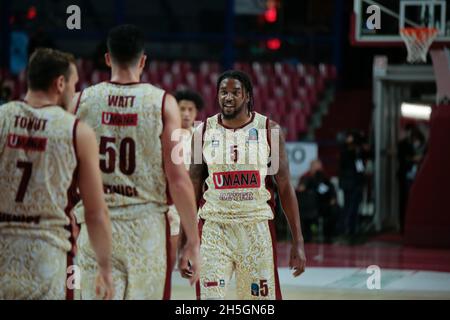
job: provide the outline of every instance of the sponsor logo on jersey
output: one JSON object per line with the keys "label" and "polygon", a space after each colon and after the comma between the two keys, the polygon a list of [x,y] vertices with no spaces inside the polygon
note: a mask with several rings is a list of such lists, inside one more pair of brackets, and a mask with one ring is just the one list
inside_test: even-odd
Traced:
{"label": "sponsor logo on jersey", "polygon": [[220,279],[219,284],[219,286],[223,288],[224,286],[225,288],[225,280],[224,279]]}
{"label": "sponsor logo on jersey", "polygon": [[137,126],[138,120],[138,114],[123,114],[119,113],[103,112],[102,115],[102,124],[104,125],[119,126]]}
{"label": "sponsor logo on jersey", "polygon": [[30,223],[39,224],[40,222],[41,217],[39,216],[16,215],[0,212],[0,222],[9,222],[26,223]]}
{"label": "sponsor logo on jersey", "polygon": [[224,201],[250,201],[254,200],[254,196],[253,192],[231,192],[229,193],[221,193],[219,197],[219,200]]}
{"label": "sponsor logo on jersey", "polygon": [[216,287],[218,286],[218,282],[216,281],[205,281],[204,283],[204,287]]}
{"label": "sponsor logo on jersey", "polygon": [[223,189],[251,188],[260,188],[260,175],[259,171],[230,171],[228,172],[219,172],[213,173],[213,180],[215,188],[220,190]]}
{"label": "sponsor logo on jersey", "polygon": [[110,185],[104,184],[104,193],[107,194],[119,194],[128,197],[138,197],[139,195],[137,190],[136,187],[129,186],[123,185]]}
{"label": "sponsor logo on jersey", "polygon": [[26,136],[11,134],[9,134],[8,137],[8,144],[7,144],[9,148],[18,149],[22,149],[30,151],[35,151],[42,152],[46,150],[47,140],[47,138],[35,137]]}

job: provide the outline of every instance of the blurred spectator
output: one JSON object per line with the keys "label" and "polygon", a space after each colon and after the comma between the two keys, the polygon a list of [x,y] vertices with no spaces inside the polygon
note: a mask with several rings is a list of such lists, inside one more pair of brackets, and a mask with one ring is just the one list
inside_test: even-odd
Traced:
{"label": "blurred spectator", "polygon": [[400,226],[402,233],[403,231],[405,214],[410,190],[425,153],[425,137],[418,127],[413,124],[408,124],[405,128],[405,137],[401,139],[398,145],[398,157],[399,165],[398,174],[399,182],[400,212]]}
{"label": "blurred spectator", "polygon": [[360,133],[356,132],[348,132],[345,141],[341,149],[339,169],[339,184],[344,194],[344,201],[343,216],[340,224],[342,234],[348,237],[350,241],[353,241],[357,230],[358,222],[358,215],[363,196],[363,191],[365,184],[365,174],[366,170],[365,161],[365,154],[362,148],[362,137]]}
{"label": "blurred spectator", "polygon": [[106,65],[105,58],[105,53],[108,51],[106,41],[101,41],[97,46],[96,48],[93,56],[94,66],[95,69],[101,71],[110,71],[110,68]]}
{"label": "blurred spectator", "polygon": [[2,105],[10,101],[12,97],[12,88],[10,83],[1,81],[3,82],[0,82],[0,105]]}
{"label": "blurred spectator", "polygon": [[363,159],[365,170],[365,178],[363,190],[363,195],[362,202],[360,207],[359,224],[358,226],[359,232],[367,232],[373,229],[374,217],[375,212],[374,207],[374,191],[373,187],[374,183],[373,175],[374,167],[374,152],[373,145],[369,141],[368,137],[363,132],[361,135],[361,158]]}
{"label": "blurred spectator", "polygon": [[328,177],[324,173],[322,164],[320,160],[313,160],[310,165],[310,170],[302,176],[296,190],[302,221],[302,225],[305,242],[310,242],[313,238],[314,229],[317,229],[319,224],[319,218],[322,218],[323,224],[323,236],[325,242],[331,242],[334,232],[336,221],[337,210],[336,199],[336,192]]}

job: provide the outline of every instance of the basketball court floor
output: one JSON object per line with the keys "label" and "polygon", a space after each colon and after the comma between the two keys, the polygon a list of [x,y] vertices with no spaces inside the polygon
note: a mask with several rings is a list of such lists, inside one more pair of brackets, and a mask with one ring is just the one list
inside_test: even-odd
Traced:
{"label": "basketball court floor", "polygon": [[[289,246],[285,243],[279,243],[278,248],[278,255],[279,273],[283,299],[290,300],[315,300],[342,299],[346,300],[371,299],[381,299],[385,300],[394,299],[441,299],[450,300],[450,249],[432,249],[404,247],[396,235],[372,240],[364,244],[353,246],[329,244],[307,244],[305,248],[307,256],[307,268],[304,274],[297,278],[293,278],[288,267]],[[176,270],[172,278],[172,300],[188,300],[195,299],[195,287],[190,287],[185,279],[182,279]],[[367,273],[367,266],[376,265],[380,267],[380,289],[368,289],[367,281],[371,274]],[[236,299],[233,278],[227,299]]]}

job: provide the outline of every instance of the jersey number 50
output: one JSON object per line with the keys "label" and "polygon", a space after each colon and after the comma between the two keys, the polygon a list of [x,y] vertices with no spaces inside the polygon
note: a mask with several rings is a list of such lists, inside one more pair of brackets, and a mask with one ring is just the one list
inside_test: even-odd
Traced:
{"label": "jersey number 50", "polygon": [[[119,156],[119,168],[122,173],[126,175],[130,175],[134,173],[136,166],[136,160],[135,152],[136,154],[135,142],[132,138],[126,137],[120,141],[119,148],[120,153]],[[112,145],[116,144],[116,137],[108,137],[102,136],[100,140],[100,155],[104,155],[104,158],[100,160],[100,169],[105,173],[112,173],[115,171],[116,163],[116,151]]]}

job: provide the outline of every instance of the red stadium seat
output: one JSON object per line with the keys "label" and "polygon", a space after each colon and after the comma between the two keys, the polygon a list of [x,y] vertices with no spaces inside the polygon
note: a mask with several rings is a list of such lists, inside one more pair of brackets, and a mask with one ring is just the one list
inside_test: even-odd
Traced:
{"label": "red stadium seat", "polygon": [[267,115],[270,119],[278,124],[280,124],[281,118],[279,114],[267,114]]}
{"label": "red stadium seat", "polygon": [[179,61],[174,61],[170,66],[170,72],[175,75],[176,74],[180,74],[182,73],[181,66],[181,62]]}
{"label": "red stadium seat", "polygon": [[284,75],[285,75],[285,71],[282,63],[278,62],[276,62],[273,67],[274,69],[275,74],[280,77]]}
{"label": "red stadium seat", "polygon": [[215,62],[211,62],[210,65],[210,70],[215,73],[219,73],[221,72],[221,68],[219,63]]}
{"label": "red stadium seat", "polygon": [[261,75],[263,73],[262,66],[259,62],[253,62],[252,65],[252,73],[254,73],[256,75]]}
{"label": "red stadium seat", "polygon": [[208,79],[209,77],[209,83],[215,87],[218,79],[219,75],[217,72],[213,72],[209,75]]}
{"label": "red stadium seat", "polygon": [[[281,63],[263,63],[255,61],[251,63],[245,62],[235,62],[234,67],[250,74],[254,87],[254,110],[267,115],[276,122],[283,121],[283,125],[287,130],[287,137],[291,140],[296,140],[299,134],[307,131],[307,119],[311,116],[312,110],[317,105],[322,93],[325,89],[327,82],[336,78],[336,66],[322,63],[316,67],[312,65]],[[220,70],[220,65],[216,62],[205,61],[200,63],[198,69],[194,69],[189,61],[176,60],[172,63],[152,60],[142,75],[142,82],[149,82],[157,86],[172,92],[176,90],[189,88],[198,91],[205,100],[205,108],[201,113],[201,117],[213,115],[218,112],[216,92],[216,83]],[[80,81],[76,89],[82,89],[93,84],[108,80],[110,76],[109,72],[94,70],[94,63],[90,60],[79,59],[77,63]],[[26,89],[25,78],[22,74],[22,78],[18,77],[14,80],[13,96],[18,97],[23,96]],[[3,78],[7,78],[6,72],[2,70]]]}
{"label": "red stadium seat", "polygon": [[287,110],[286,104],[284,98],[281,97],[276,100],[277,105],[276,106],[277,112],[282,116],[284,116],[286,114]]}
{"label": "red stadium seat", "polygon": [[275,114],[279,114],[277,107],[277,103],[276,100],[272,99],[270,99],[266,101],[264,105],[265,106],[264,111],[269,114],[273,115]]}
{"label": "red stadium seat", "polygon": [[304,114],[302,109],[298,109],[294,111],[293,112],[293,117],[295,117],[296,127],[297,132],[302,133],[306,132],[307,131],[307,127],[306,118]]}
{"label": "red stadium seat", "polygon": [[281,119],[282,123],[282,127],[286,128],[287,132],[285,137],[286,141],[293,141],[297,140],[297,131],[296,118],[294,117],[284,117]]}
{"label": "red stadium seat", "polygon": [[322,77],[326,80],[335,80],[336,78],[337,73],[336,68],[334,65],[332,65],[321,63],[319,66],[319,71]]}
{"label": "red stadium seat", "polygon": [[267,77],[274,78],[275,74],[273,64],[269,63],[263,63],[262,66],[263,72]]}
{"label": "red stadium seat", "polygon": [[186,73],[186,76],[185,76],[188,87],[193,90],[198,90],[198,86],[197,75],[194,73],[190,71]]}
{"label": "red stadium seat", "polygon": [[185,74],[191,71],[192,69],[191,63],[187,61],[183,61],[182,63],[181,61],[181,70],[183,74]]}
{"label": "red stadium seat", "polygon": [[296,65],[296,70],[298,75],[302,77],[306,76],[307,72],[306,74],[306,69],[304,65],[299,63],[299,64]]}

